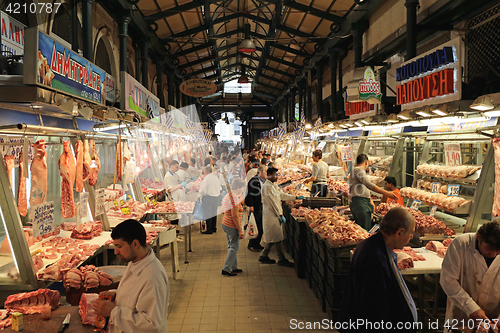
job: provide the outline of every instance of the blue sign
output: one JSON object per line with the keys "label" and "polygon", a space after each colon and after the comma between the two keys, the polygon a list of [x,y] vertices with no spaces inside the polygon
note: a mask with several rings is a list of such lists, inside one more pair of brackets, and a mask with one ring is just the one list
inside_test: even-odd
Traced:
{"label": "blue sign", "polygon": [[497,122],[497,117],[493,117],[486,120],[477,121],[473,121],[473,118],[469,121],[453,124],[449,124],[437,125],[429,126],[428,133],[441,133],[454,132],[458,130],[464,130],[481,128],[486,127],[496,126]]}
{"label": "blue sign", "polygon": [[38,46],[36,76],[36,83],[44,86],[49,87],[85,100],[100,104],[105,104],[105,90],[106,72],[87,60],[60,44],[41,32],[38,32]]}

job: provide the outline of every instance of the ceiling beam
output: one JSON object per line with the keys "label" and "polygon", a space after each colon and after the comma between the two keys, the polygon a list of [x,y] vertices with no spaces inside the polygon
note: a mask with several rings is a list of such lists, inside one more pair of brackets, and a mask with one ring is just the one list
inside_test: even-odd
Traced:
{"label": "ceiling beam", "polygon": [[173,34],[164,38],[160,38],[160,42],[166,43],[164,42],[175,41],[177,37],[178,38],[185,37],[197,34],[198,33],[207,30],[207,28],[204,24],[199,26],[189,29]]}
{"label": "ceiling beam", "polygon": [[201,44],[188,49],[183,50],[179,50],[172,54],[172,56],[184,56],[188,54],[203,50],[203,49],[211,47],[211,44],[209,43],[205,43],[207,44]]}
{"label": "ceiling beam", "polygon": [[199,59],[195,61],[188,62],[184,64],[177,66],[180,68],[178,69],[183,69],[197,65],[205,63],[211,61],[212,61],[216,58],[213,56],[207,56],[209,57],[204,57]]}
{"label": "ceiling beam", "polygon": [[256,85],[260,86],[264,88],[273,90],[281,92],[281,89],[277,87],[266,84],[262,82],[256,82]]}
{"label": "ceiling beam", "polygon": [[287,86],[288,82],[275,78],[271,76],[269,76],[265,74],[261,73],[260,76],[260,77],[268,79]]}
{"label": "ceiling beam", "polygon": [[297,2],[293,0],[285,0],[284,4],[285,6],[299,11],[333,22],[340,27],[344,21],[344,18],[328,12],[323,11],[312,6],[308,6]]}
{"label": "ceiling beam", "polygon": [[179,14],[182,12],[191,10],[202,6],[202,5],[201,1],[195,0],[191,1],[191,2],[176,6],[175,7],[146,16],[144,16],[144,20],[148,22],[157,21],[174,15]]}
{"label": "ceiling beam", "polygon": [[217,35],[217,38],[224,38],[229,37],[236,34],[240,33],[244,33],[244,29],[242,28],[239,28],[223,33]]}
{"label": "ceiling beam", "polygon": [[283,50],[283,51],[294,54],[298,56],[307,58],[311,56],[311,54],[286,46],[282,44],[274,43],[272,46],[277,49]]}
{"label": "ceiling beam", "polygon": [[291,28],[285,25],[279,25],[277,28],[277,29],[295,36],[301,37],[308,38],[312,37],[312,35],[308,33],[298,30]]}
{"label": "ceiling beam", "polygon": [[[228,44],[219,48],[219,51],[222,51],[233,48],[234,47],[238,47],[240,43],[239,42],[235,42],[235,43]],[[256,50],[261,51],[263,49],[258,46],[256,46]],[[243,56],[244,54],[242,53],[241,55]]]}
{"label": "ceiling beam", "polygon": [[267,59],[268,60],[276,62],[284,65],[298,69],[299,69],[303,68],[299,65],[295,63],[286,61],[286,60],[281,59],[276,57],[270,56],[268,56]]}
{"label": "ceiling beam", "polygon": [[252,93],[253,95],[258,96],[264,98],[266,98],[272,101],[274,101],[274,99],[278,96],[269,93],[259,92],[261,91],[254,90]]}
{"label": "ceiling beam", "polygon": [[214,24],[217,24],[225,22],[230,20],[235,19],[242,17],[247,19],[250,20],[265,24],[271,24],[271,20],[258,16],[247,13],[234,13],[232,14],[220,17],[214,20],[213,21]]}
{"label": "ceiling beam", "polygon": [[260,102],[265,104],[266,106],[270,106],[271,102],[270,101],[260,97],[260,96],[253,94],[252,93],[252,98],[255,99]]}
{"label": "ceiling beam", "polygon": [[205,73],[209,71],[217,70],[218,67],[215,65],[213,65],[208,67],[189,73],[188,73],[184,76],[187,78],[199,75]]}
{"label": "ceiling beam", "polygon": [[275,73],[290,77],[294,77],[296,75],[291,73],[290,73],[273,68],[266,65],[266,66],[263,67],[263,70],[269,70],[275,72]]}

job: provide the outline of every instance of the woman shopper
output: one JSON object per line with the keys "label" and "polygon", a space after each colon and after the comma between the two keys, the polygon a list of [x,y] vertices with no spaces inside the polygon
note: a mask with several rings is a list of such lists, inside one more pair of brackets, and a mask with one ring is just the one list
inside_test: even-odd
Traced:
{"label": "woman shopper", "polygon": [[243,271],[237,268],[237,254],[239,247],[240,239],[243,239],[244,235],[241,225],[243,210],[242,203],[244,199],[244,195],[246,188],[246,184],[241,178],[235,178],[231,184],[231,192],[225,196],[222,202],[223,219],[222,220],[222,227],[227,236],[228,248],[228,252],[221,275],[234,276]]}

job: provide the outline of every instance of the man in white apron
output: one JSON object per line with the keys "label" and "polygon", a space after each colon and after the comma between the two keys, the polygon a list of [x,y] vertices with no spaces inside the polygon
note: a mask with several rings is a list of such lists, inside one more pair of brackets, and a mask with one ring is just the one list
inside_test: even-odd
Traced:
{"label": "man in white apron", "polygon": [[[500,311],[500,220],[497,219],[481,226],[475,234],[469,233],[458,236],[451,242],[443,262],[440,283],[448,297],[444,333],[462,331],[473,332],[475,322],[476,328],[480,320],[493,320],[499,318]],[[463,322],[465,327],[461,326]]]}

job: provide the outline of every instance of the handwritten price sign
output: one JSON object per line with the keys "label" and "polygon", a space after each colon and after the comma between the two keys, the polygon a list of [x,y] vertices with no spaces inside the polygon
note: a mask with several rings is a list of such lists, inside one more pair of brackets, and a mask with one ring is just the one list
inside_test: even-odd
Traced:
{"label": "handwritten price sign", "polygon": [[431,209],[429,216],[433,217],[434,216],[435,216],[436,211],[438,207],[437,204],[435,207],[434,205]]}
{"label": "handwritten price sign", "polygon": [[53,232],[55,230],[54,221],[54,202],[52,201],[38,205],[33,208],[34,214],[33,225],[33,229],[34,237],[42,236],[49,233]]}
{"label": "handwritten price sign", "polygon": [[439,193],[441,187],[441,183],[437,182],[433,182],[432,185],[431,192],[434,193]]}
{"label": "handwritten price sign", "polygon": [[417,200],[413,200],[412,204],[410,208],[414,210],[418,210],[422,202],[423,201]]}
{"label": "handwritten price sign", "polygon": [[460,185],[448,185],[447,191],[447,195],[457,197],[459,194]]}
{"label": "handwritten price sign", "polygon": [[352,147],[350,146],[343,146],[341,149],[341,154],[342,162],[347,162],[352,161]]}
{"label": "handwritten price sign", "polygon": [[96,191],[95,210],[95,214],[96,216],[100,215],[104,213],[104,204],[105,190],[103,189],[99,189]]}
{"label": "handwritten price sign", "polygon": [[417,189],[421,189],[422,181],[422,179],[421,179],[417,180],[417,181],[416,185]]}
{"label": "handwritten price sign", "polygon": [[449,166],[457,166],[462,165],[462,160],[461,155],[460,144],[458,143],[445,143],[444,146],[445,160],[445,164]]}
{"label": "handwritten price sign", "polygon": [[82,218],[87,217],[87,207],[89,194],[85,192],[86,193],[80,193],[80,198],[79,213],[79,217]]}

